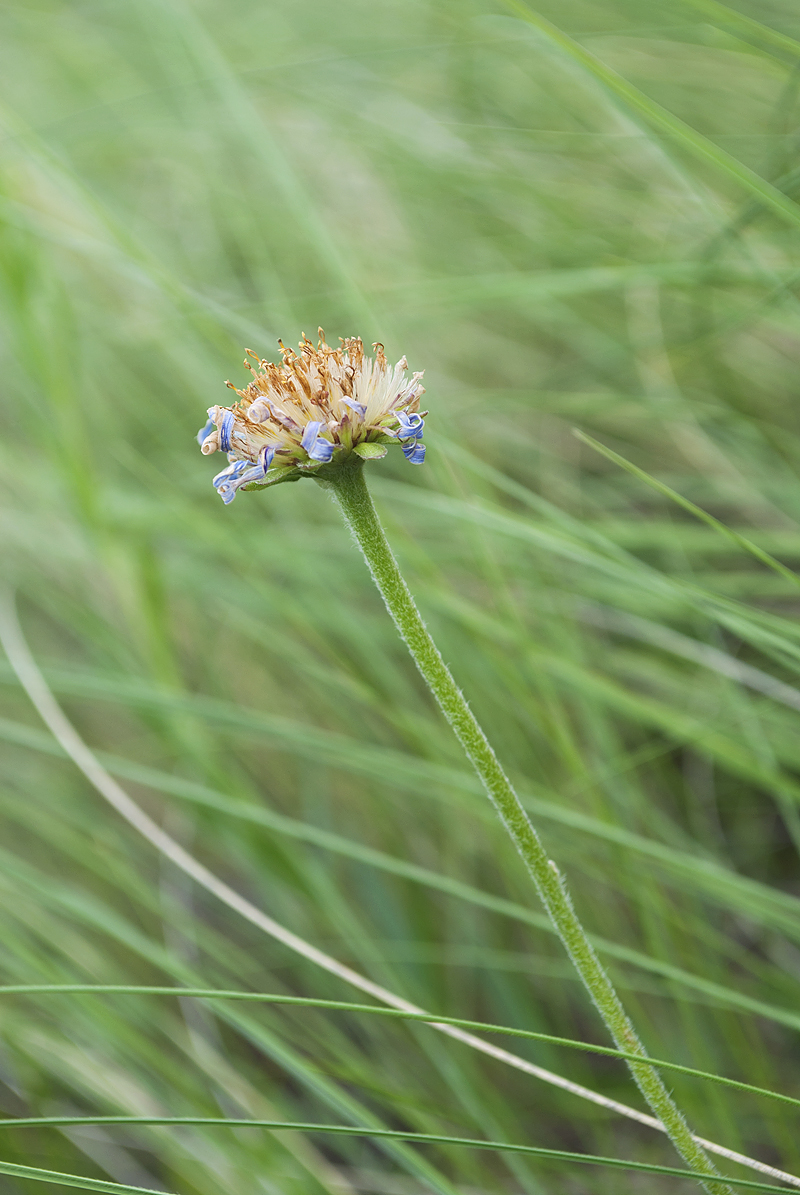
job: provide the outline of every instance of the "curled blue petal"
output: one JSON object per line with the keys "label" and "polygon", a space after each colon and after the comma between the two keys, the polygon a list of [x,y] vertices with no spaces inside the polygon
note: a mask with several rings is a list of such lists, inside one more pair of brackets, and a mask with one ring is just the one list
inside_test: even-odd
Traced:
{"label": "curled blue petal", "polygon": [[311,421],[306,427],[301,441],[301,445],[307,453],[310,459],[324,463],[331,460],[334,452],[334,444],[319,437],[320,430],[325,424],[320,421]]}
{"label": "curled blue petal", "polygon": [[248,418],[254,422],[261,423],[268,421],[271,415],[269,405],[265,399],[260,397],[251,404],[247,412]]}
{"label": "curled blue petal", "polygon": [[366,405],[349,398],[342,398],[341,400],[343,404],[350,408],[363,418],[366,413]]}
{"label": "curled blue petal", "polygon": [[424,427],[424,419],[417,413],[408,413],[404,411],[398,411],[396,414],[399,425],[399,435],[404,438],[409,437],[421,438]]}
{"label": "curled blue petal", "polygon": [[231,441],[230,437],[235,417],[233,411],[225,411],[222,417],[219,432],[220,449],[224,452],[229,452],[231,448]]}
{"label": "curled blue petal", "polygon": [[312,421],[307,424],[301,440],[301,446],[308,452],[313,448],[319,435],[320,430],[323,426],[322,421]]}
{"label": "curled blue petal", "polygon": [[407,459],[414,464],[420,464],[424,462],[426,449],[424,445],[415,440],[411,443],[402,446],[402,450]]}
{"label": "curled blue petal", "polygon": [[242,473],[243,469],[247,468],[247,462],[238,461],[233,463],[213,478],[213,485],[226,505],[232,501],[238,488],[238,479]]}
{"label": "curled blue petal", "polygon": [[218,489],[232,481],[236,480],[249,466],[249,462],[241,460],[237,460],[230,464],[213,478],[213,486]]}
{"label": "curled blue petal", "polygon": [[254,481],[262,481],[265,474],[260,465],[256,465],[249,468],[235,479],[235,486],[237,490],[244,485]]}
{"label": "curled blue petal", "polygon": [[213,478],[213,485],[226,505],[233,501],[239,489],[251,482],[263,480],[275,454],[275,449],[268,446],[261,449],[257,463],[253,464],[246,460],[235,460]]}
{"label": "curled blue petal", "polygon": [[325,463],[332,459],[334,451],[334,444],[326,440],[318,439],[313,448],[307,453],[312,460]]}
{"label": "curled blue petal", "polygon": [[215,429],[215,424],[213,419],[209,418],[204,427],[199,430],[196,437],[198,444],[202,445],[207,438]]}
{"label": "curled blue petal", "polygon": [[262,449],[260,454],[258,463],[248,466],[235,477],[235,484],[237,489],[250,482],[263,480],[272,458],[274,455],[274,449]]}

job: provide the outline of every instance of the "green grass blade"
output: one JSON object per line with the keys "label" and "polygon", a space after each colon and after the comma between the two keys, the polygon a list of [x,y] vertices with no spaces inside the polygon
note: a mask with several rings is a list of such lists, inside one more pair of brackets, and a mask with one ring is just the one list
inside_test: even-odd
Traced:
{"label": "green grass blade", "polygon": [[109,1195],[164,1195],[163,1190],[155,1190],[71,1174],[32,1167],[7,1161],[0,1160],[0,1173],[19,1179],[76,1187],[85,1190],[103,1192]]}
{"label": "green grass blade", "polygon": [[[514,902],[482,891],[462,882],[330,834],[300,825],[289,825],[289,832],[325,848],[346,854],[367,864],[396,874],[535,927],[549,934],[552,930],[549,921],[544,915]],[[593,935],[591,940],[600,953],[669,980],[731,1007],[753,1012],[794,1029],[800,1029],[800,1016],[790,1009],[749,996],[735,987],[717,983],[629,947]],[[265,811],[237,805],[215,795],[208,803],[229,813],[286,833],[288,820]],[[651,706],[658,711],[661,707],[652,702],[649,706],[596,678],[595,683],[601,693],[614,693],[618,701],[643,717]],[[195,786],[166,778],[160,787],[179,796],[202,799]],[[120,768],[119,773],[152,785],[156,776],[147,776],[134,765]],[[785,929],[795,929],[793,918],[785,922]],[[677,714],[666,720],[671,729]],[[786,790],[790,796],[796,791],[789,785]],[[663,723],[663,715],[658,713],[658,725]],[[31,742],[26,730],[21,737]],[[688,734],[690,741],[696,736]]]}
{"label": "green grass blade", "polygon": [[[202,1125],[226,1127],[258,1127],[281,1131],[318,1132],[327,1134],[407,1141],[522,1154],[586,1165],[596,1165],[651,1174],[659,1174],[691,1179],[708,1177],[700,1172],[685,1169],[507,1142],[490,1141],[439,1134],[424,1134],[395,1130],[370,1130],[348,1126],[251,1119],[184,1117],[98,1117],[81,1117],[8,1118],[0,1121],[0,1127],[38,1127],[76,1125],[108,1125],[179,1126]],[[770,1192],[781,1192],[787,1189],[754,1180],[725,1177],[724,1181],[749,1189]],[[113,1183],[89,1189],[132,1192],[137,1188],[123,1188]],[[36,1171],[33,1176],[50,1175],[54,1172]],[[0,1163],[0,1173],[9,1164]],[[79,1185],[77,1181],[68,1185]]]}
{"label": "green grass blade", "polygon": [[795,585],[800,587],[800,576],[788,568],[748,538],[733,530],[664,483],[592,437],[578,429],[574,429],[574,435],[581,441],[646,484],[657,492],[667,497],[676,504],[712,528],[721,536],[752,555],[762,563]]}
{"label": "green grass blade", "polygon": [[[367,864],[393,873],[532,926],[551,935],[552,931],[548,918],[522,905],[480,890],[473,886],[341,838],[326,831],[317,831],[301,824],[287,827],[292,835],[349,856]],[[731,1007],[753,1012],[794,1029],[800,1029],[800,1016],[792,1010],[749,996],[735,987],[717,983],[629,947],[593,935],[591,940],[600,953],[671,981]],[[208,803],[229,813],[283,832],[287,832],[286,819],[266,811],[235,804],[216,794]],[[157,786],[176,795],[203,800],[194,785],[167,778]],[[118,774],[151,784],[157,779],[152,775],[147,776],[134,765],[118,769]],[[791,930],[796,928],[794,918],[785,922],[784,928]],[[630,699],[639,713],[643,712],[635,699]],[[700,874],[707,877],[707,870],[701,865]],[[22,738],[32,741],[26,732]],[[746,902],[751,898],[742,893]],[[570,819],[578,825],[580,820]]]}
{"label": "green grass blade", "polygon": [[505,5],[522,20],[534,27],[607,88],[630,109],[655,128],[668,134],[676,144],[702,161],[713,165],[725,176],[737,182],[752,195],[760,199],[766,207],[795,227],[800,226],[800,206],[748,167],[643,93],[597,57],[520,0],[504,0]]}
{"label": "green grass blade", "polygon": [[[221,999],[363,1013],[404,1020],[452,1025],[471,1030],[512,1036],[621,1059],[637,1059],[635,1055],[614,1049],[534,1031],[435,1014],[417,1013],[351,1002],[273,994],[185,987],[148,987],[124,985],[58,984],[18,984],[0,986],[0,995],[43,994],[168,995],[184,998]],[[800,1107],[800,1099],[683,1065],[648,1056],[647,1065],[670,1070],[752,1094]]]}
{"label": "green grass blade", "polygon": [[795,57],[800,57],[800,44],[797,40],[715,0],[684,0],[689,6],[711,18],[714,22],[743,34],[759,43],[768,45],[788,53]]}

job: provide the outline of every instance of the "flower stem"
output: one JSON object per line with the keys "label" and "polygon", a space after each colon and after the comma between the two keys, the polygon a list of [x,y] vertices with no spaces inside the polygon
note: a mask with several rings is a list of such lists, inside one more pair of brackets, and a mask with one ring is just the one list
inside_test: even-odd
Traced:
{"label": "flower stem", "polygon": [[[486,737],[427,630],[391,550],[367,488],[361,463],[353,461],[327,477],[323,483],[331,492],[363,554],[387,608],[427,684],[462,745],[530,873],[542,901],[566,949],[618,1049],[647,1058],[646,1052],[574,909],[567,887],[554,862],[549,858],[538,835]],[[681,1156],[693,1168],[709,1176],[702,1186],[714,1195],[732,1194],[692,1133],[658,1073],[651,1066],[631,1060],[627,1063],[638,1086]]]}

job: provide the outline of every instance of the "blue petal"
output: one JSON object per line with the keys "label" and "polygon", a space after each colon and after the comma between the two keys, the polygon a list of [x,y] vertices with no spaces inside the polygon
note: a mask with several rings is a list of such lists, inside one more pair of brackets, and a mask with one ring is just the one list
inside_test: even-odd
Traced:
{"label": "blue petal", "polygon": [[331,460],[334,450],[334,444],[324,439],[319,438],[320,429],[325,425],[320,421],[311,421],[306,427],[301,441],[301,445],[307,453],[310,459],[321,462],[327,462]]}
{"label": "blue petal", "polygon": [[407,459],[414,464],[420,464],[424,462],[426,450],[424,445],[415,441],[411,443],[402,446],[402,450]]}
{"label": "blue petal", "polygon": [[270,448],[266,448],[261,450],[258,463],[248,468],[235,478],[235,484],[237,489],[244,485],[254,481],[261,481],[265,476],[270,463],[274,454],[275,450]]}
{"label": "blue petal", "polygon": [[324,439],[318,439],[312,449],[307,451],[309,456],[312,460],[322,462],[327,462],[331,460],[334,452],[334,444]]}
{"label": "blue petal", "polygon": [[313,421],[308,423],[304,431],[301,441],[301,447],[309,453],[313,448],[319,435],[320,429],[325,425],[320,421]]}
{"label": "blue petal", "polygon": [[232,502],[241,487],[251,482],[263,480],[275,454],[275,449],[266,445],[259,453],[258,463],[254,465],[246,460],[238,460],[234,461],[213,479],[213,484],[225,504]]}
{"label": "blue petal", "polygon": [[269,446],[265,446],[259,453],[258,462],[262,471],[262,475],[265,475],[271,464],[275,454],[275,449]]}
{"label": "blue petal", "polygon": [[215,425],[214,420],[209,418],[206,424],[198,432],[196,437],[198,444],[202,445],[207,438],[215,429]]}
{"label": "blue petal", "polygon": [[351,399],[343,398],[341,400],[343,404],[350,408],[357,413],[363,418],[366,412],[366,405]]}
{"label": "blue petal", "polygon": [[222,486],[238,478],[249,466],[249,462],[238,460],[229,465],[214,477],[213,482],[214,487],[219,489]]}
{"label": "blue petal", "polygon": [[233,411],[225,411],[222,418],[219,430],[220,449],[224,452],[229,452],[231,448],[230,436],[235,417]]}
{"label": "blue petal", "polygon": [[249,407],[247,413],[248,418],[253,421],[259,423],[267,422],[271,416],[269,405],[263,397],[258,397]]}
{"label": "blue petal", "polygon": [[413,436],[419,438],[422,434],[424,426],[424,419],[417,413],[413,413],[409,414],[403,410],[396,413],[399,424],[399,435],[402,437],[408,437]]}

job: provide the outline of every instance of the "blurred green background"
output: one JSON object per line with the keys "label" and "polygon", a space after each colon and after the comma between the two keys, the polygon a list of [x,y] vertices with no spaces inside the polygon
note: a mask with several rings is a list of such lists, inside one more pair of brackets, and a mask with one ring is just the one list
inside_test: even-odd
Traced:
{"label": "blurred green background", "polygon": [[[797,1095],[800,962],[798,588],[574,437],[587,431],[794,567],[800,560],[799,314],[800,12],[787,0],[733,10],[706,1],[551,0],[538,10],[576,42],[489,0],[107,2],[30,0],[0,6],[0,295],[3,557],[32,650],[74,722],[152,816],[222,877],[296,932],[409,999],[439,1011],[606,1043],[603,1028],[540,913],[531,884],[411,664],[332,505],[315,485],[287,486],[222,507],[193,437],[249,347],[268,357],[304,332],[378,340],[426,374],[428,463],[418,470],[393,456],[369,469],[376,501],[422,612],[544,834],[651,1052]],[[0,1110],[8,1115],[60,1113],[273,1116],[483,1136],[676,1164],[659,1135],[417,1027],[360,1016],[155,997],[2,997]],[[54,747],[6,662],[1,663],[0,981],[195,984],[357,1000],[352,990],[268,939],[192,886],[119,819]],[[7,1130],[0,1158],[188,1193],[614,1192],[695,1190],[684,1182],[468,1151],[215,1129]],[[675,1095],[702,1135],[791,1170],[800,1166],[796,1109],[673,1075]],[[609,1096],[642,1107],[623,1064],[532,1043],[504,1041],[520,1054]],[[355,857],[361,845],[428,870],[415,880]],[[602,81],[578,45],[638,90],[626,96]],[[463,899],[436,888],[438,876],[472,887]],[[487,908],[482,892],[516,902],[507,915]],[[320,847],[305,826],[339,836]],[[669,136],[663,112],[687,123]]]}

